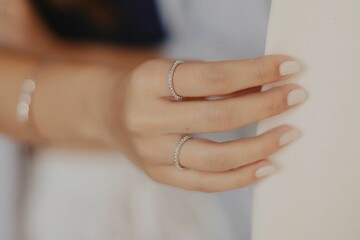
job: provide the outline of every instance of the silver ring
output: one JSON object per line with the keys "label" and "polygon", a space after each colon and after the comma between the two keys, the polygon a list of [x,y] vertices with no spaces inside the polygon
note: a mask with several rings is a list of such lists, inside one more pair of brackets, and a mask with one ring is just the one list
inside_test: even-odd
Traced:
{"label": "silver ring", "polygon": [[183,100],[183,97],[177,94],[174,88],[173,77],[174,79],[174,75],[176,68],[181,64],[185,62],[181,60],[176,60],[172,65],[169,72],[168,77],[168,87],[170,91],[171,94],[175,100],[179,101]]}
{"label": "silver ring", "polygon": [[189,134],[186,134],[180,139],[175,148],[173,158],[174,163],[175,167],[179,170],[183,170],[186,169],[182,166],[181,165],[179,161],[179,155],[182,147],[184,143],[188,140],[192,138],[193,137]]}

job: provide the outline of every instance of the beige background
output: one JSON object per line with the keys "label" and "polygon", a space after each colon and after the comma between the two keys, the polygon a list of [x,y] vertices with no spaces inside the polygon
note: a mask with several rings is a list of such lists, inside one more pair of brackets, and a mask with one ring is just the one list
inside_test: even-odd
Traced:
{"label": "beige background", "polygon": [[309,1],[287,0],[273,0],[267,42],[267,54],[289,54],[297,57],[304,65],[304,70],[299,76],[291,81],[301,84],[309,90],[310,100],[302,106],[288,113],[262,122],[259,127],[259,133],[283,123],[293,124],[300,128],[304,134],[301,140],[273,157],[280,169],[278,173],[257,186],[255,190],[254,203],[253,240],[304,240],[317,240],[321,239],[332,240],[351,240],[360,239],[360,190],[359,186],[360,176],[360,126],[359,92],[360,86],[360,0],[315,0]]}

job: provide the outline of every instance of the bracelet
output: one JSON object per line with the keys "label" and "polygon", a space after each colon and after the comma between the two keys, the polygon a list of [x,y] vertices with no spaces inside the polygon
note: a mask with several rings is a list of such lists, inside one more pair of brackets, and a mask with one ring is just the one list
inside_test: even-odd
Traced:
{"label": "bracelet", "polygon": [[22,123],[27,125],[33,136],[36,132],[35,130],[34,123],[31,123],[31,106],[33,98],[33,95],[36,89],[37,85],[37,79],[38,73],[42,70],[44,66],[47,62],[45,61],[40,61],[40,62],[33,72],[30,76],[30,77],[25,80],[24,80],[16,109],[16,115],[18,122]]}
{"label": "bracelet", "polygon": [[29,78],[24,81],[22,88],[22,93],[20,94],[19,101],[17,105],[17,119],[19,122],[26,123],[29,121],[30,110],[30,106],[32,101],[32,95],[36,88],[36,82],[32,79],[34,78]]}

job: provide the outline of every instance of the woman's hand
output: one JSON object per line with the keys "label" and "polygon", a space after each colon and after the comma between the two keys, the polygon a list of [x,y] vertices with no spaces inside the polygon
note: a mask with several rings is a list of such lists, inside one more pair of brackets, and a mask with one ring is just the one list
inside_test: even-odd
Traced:
{"label": "woman's hand", "polygon": [[[245,187],[253,183],[258,179],[270,174],[275,169],[267,158],[281,148],[299,137],[299,131],[287,125],[281,126],[257,137],[222,143],[213,142],[201,139],[190,139],[182,147],[179,160],[186,170],[180,171],[175,168],[172,158],[175,146],[183,135],[187,133],[204,133],[229,131],[283,112],[305,101],[307,97],[307,92],[295,84],[288,84],[271,89],[264,92],[257,92],[250,90],[265,84],[286,80],[301,69],[299,64],[287,56],[269,56],[261,58],[245,60],[207,63],[208,62],[187,62],[178,66],[174,76],[174,87],[178,95],[185,97],[183,101],[173,101],[167,85],[167,75],[173,62],[161,60],[151,60],[138,67],[133,71],[115,89],[115,103],[112,111],[116,113],[115,121],[111,123],[110,131],[122,152],[149,175],[155,181],[191,190],[206,192],[216,192]],[[223,96],[223,99],[209,100],[208,96]]]}

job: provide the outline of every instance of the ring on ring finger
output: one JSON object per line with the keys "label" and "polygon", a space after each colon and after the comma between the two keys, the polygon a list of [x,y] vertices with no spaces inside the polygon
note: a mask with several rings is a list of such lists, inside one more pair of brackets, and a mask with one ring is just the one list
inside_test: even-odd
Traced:
{"label": "ring on ring finger", "polygon": [[179,101],[183,100],[183,97],[177,94],[175,90],[173,81],[174,77],[174,75],[176,68],[181,64],[185,62],[181,60],[176,60],[172,65],[169,72],[168,77],[168,87],[170,91],[171,94],[175,100]]}
{"label": "ring on ring finger", "polygon": [[192,138],[193,137],[189,134],[186,134],[180,139],[176,146],[174,151],[173,160],[175,167],[179,170],[183,170],[185,169],[180,163],[179,157],[180,153],[182,147],[186,141]]}

